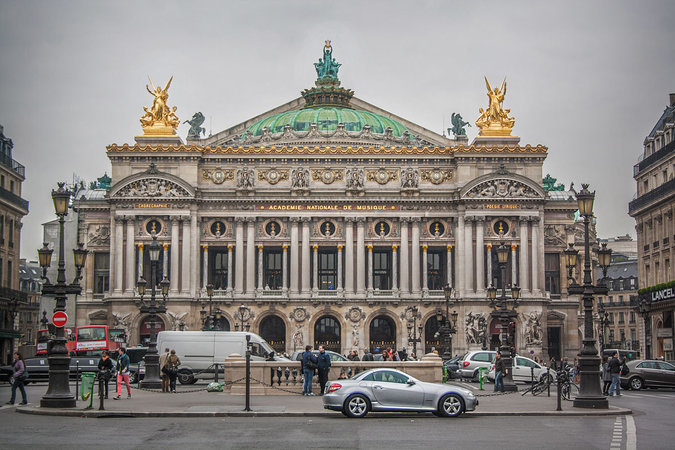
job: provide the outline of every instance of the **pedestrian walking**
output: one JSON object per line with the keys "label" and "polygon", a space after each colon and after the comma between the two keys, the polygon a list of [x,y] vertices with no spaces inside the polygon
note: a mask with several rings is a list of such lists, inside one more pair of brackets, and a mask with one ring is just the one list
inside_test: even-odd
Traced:
{"label": "pedestrian walking", "polygon": [[13,354],[12,366],[13,372],[10,381],[12,385],[11,390],[11,400],[6,404],[14,405],[16,398],[16,392],[17,388],[21,391],[22,397],[22,401],[20,405],[27,405],[27,395],[25,389],[24,384],[28,377],[22,355],[18,351]]}
{"label": "pedestrian walking", "polygon": [[505,373],[505,366],[504,362],[501,357],[501,353],[497,351],[496,355],[495,368],[495,382],[494,393],[499,391],[504,392],[505,390],[504,386],[503,377]]}
{"label": "pedestrian walking", "polygon": [[320,385],[320,393],[321,397],[324,394],[329,372],[331,365],[330,356],[325,352],[325,348],[322,344],[319,347],[319,353],[317,357],[318,376],[318,380]]}
{"label": "pedestrian walking", "polygon": [[104,384],[104,398],[108,400],[109,390],[109,381],[112,377],[112,373],[114,369],[114,366],[112,360],[109,356],[108,351],[103,351],[100,359],[98,363],[99,377],[103,380]]}
{"label": "pedestrian walking", "polygon": [[609,370],[609,359],[607,355],[604,355],[602,362],[602,371],[603,391],[603,395],[609,395],[609,390],[612,380],[611,374]]}
{"label": "pedestrian walking", "polygon": [[169,392],[169,386],[170,382],[168,374],[166,368],[166,363],[170,354],[170,348],[165,348],[164,354],[160,355],[159,362],[161,377],[161,382],[162,392]]}
{"label": "pedestrian walking", "polygon": [[314,372],[317,367],[317,357],[312,354],[312,346],[307,344],[305,352],[303,352],[301,361],[303,376],[303,395],[311,396],[315,395],[312,392],[312,379],[314,375]]}
{"label": "pedestrian walking", "polygon": [[169,378],[169,391],[176,394],[176,382],[177,378],[178,368],[181,364],[181,362],[174,349],[172,349],[167,359],[166,365],[167,369],[167,373]]}
{"label": "pedestrian walking", "polygon": [[129,382],[129,370],[130,360],[127,354],[125,348],[120,348],[120,355],[117,364],[116,368],[117,372],[117,384],[116,397],[112,398],[118,401],[121,397],[122,382],[124,382],[126,386],[128,394],[127,398],[131,398],[131,390]]}
{"label": "pedestrian walking", "polygon": [[612,395],[620,396],[620,375],[622,363],[619,359],[618,352],[615,351],[612,356],[612,359],[609,361],[608,366],[609,372],[611,376],[611,384],[609,390],[609,396],[614,396]]}
{"label": "pedestrian walking", "polygon": [[371,353],[369,348],[366,348],[362,351],[364,351],[363,361],[374,361],[374,358],[372,353]]}

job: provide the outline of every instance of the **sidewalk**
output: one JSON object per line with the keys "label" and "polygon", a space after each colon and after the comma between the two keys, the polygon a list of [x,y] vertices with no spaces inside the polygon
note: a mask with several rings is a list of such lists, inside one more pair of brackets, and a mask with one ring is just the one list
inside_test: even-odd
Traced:
{"label": "sidewalk", "polygon": [[[293,417],[316,416],[342,416],[339,412],[324,410],[321,396],[309,397],[298,395],[279,395],[251,396],[251,412],[244,411],[245,399],[244,395],[232,395],[228,393],[211,393],[204,390],[194,391],[201,386],[186,386],[183,393],[172,394],[135,389],[131,390],[134,398],[117,400],[110,399],[105,401],[105,411],[98,411],[99,400],[96,392],[92,410],[85,410],[89,402],[79,401],[75,409],[48,409],[39,407],[39,401],[24,407],[18,407],[17,412],[25,414],[83,417],[209,417],[252,416],[269,417],[276,416]],[[562,401],[562,411],[556,411],[556,398],[553,390],[550,397],[541,394],[535,397],[529,394],[522,397],[520,393],[500,394],[495,395],[488,391],[481,391],[474,389],[475,394],[479,397],[479,405],[476,411],[465,414],[473,416],[554,416],[619,415],[632,414],[631,410],[610,405],[609,410],[590,410],[574,408],[571,401]],[[396,415],[400,413],[370,413],[374,415]],[[431,419],[435,416],[428,414]]]}

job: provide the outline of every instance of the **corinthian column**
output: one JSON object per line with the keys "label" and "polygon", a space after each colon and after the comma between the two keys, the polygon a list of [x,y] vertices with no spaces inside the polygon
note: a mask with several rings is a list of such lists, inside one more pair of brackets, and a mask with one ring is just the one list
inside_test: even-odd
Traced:
{"label": "corinthian column", "polygon": [[528,257],[529,252],[528,237],[528,223],[526,217],[519,217],[520,233],[520,247],[519,270],[519,280],[522,294],[530,292],[529,277],[528,272],[529,268]]}
{"label": "corinthian column", "polygon": [[373,291],[373,245],[368,243],[367,248],[367,259],[368,257],[367,264],[368,264],[367,271],[367,294],[372,297]]}
{"label": "corinthian column", "polygon": [[299,241],[298,218],[291,218],[291,242],[290,285],[290,290],[291,294],[298,294],[299,258]]}
{"label": "corinthian column", "polygon": [[422,247],[422,291],[424,296],[428,295],[428,266],[427,268],[428,260],[428,245],[424,244]]}
{"label": "corinthian column", "polygon": [[263,283],[263,252],[264,248],[263,244],[258,244],[258,270],[257,272],[258,284],[257,288],[260,293],[264,288]]}
{"label": "corinthian column", "polygon": [[191,236],[188,217],[183,220],[182,235],[183,244],[182,249],[182,265],[181,269],[182,273],[182,293],[189,296],[190,288],[190,274],[191,270],[190,266],[191,246]]}
{"label": "corinthian column", "polygon": [[344,218],[345,236],[345,283],[345,293],[350,294],[354,293],[354,252],[353,229],[353,220],[350,218]]}
{"label": "corinthian column", "polygon": [[365,277],[366,273],[365,260],[365,218],[358,218],[357,225],[357,294],[365,294]]}
{"label": "corinthian column", "polygon": [[247,218],[247,231],[246,254],[246,293],[251,294],[255,292],[255,218]]}
{"label": "corinthian column", "polygon": [[420,234],[419,225],[420,219],[417,217],[412,219],[412,242],[411,249],[412,253],[411,258],[411,289],[413,294],[419,295],[421,291],[420,280]]}
{"label": "corinthian column", "polygon": [[409,227],[407,219],[400,219],[401,233],[400,256],[400,292],[405,295],[409,293],[409,245],[408,241],[409,235]]}
{"label": "corinthian column", "polygon": [[310,218],[304,217],[302,219],[302,260],[301,283],[301,293],[310,293],[310,276],[311,272],[310,263]]}
{"label": "corinthian column", "polygon": [[178,293],[179,289],[179,232],[180,234],[179,225],[179,221],[177,217],[171,217],[171,247],[170,290],[173,294]]}
{"label": "corinthian column", "polygon": [[460,215],[457,219],[456,234],[456,256],[455,265],[457,269],[457,275],[455,279],[456,289],[458,296],[463,297],[464,293],[464,286],[466,285],[465,274],[465,268],[466,264],[465,257],[465,247],[464,230],[465,232],[464,216]]}
{"label": "corinthian column", "polygon": [[396,297],[398,293],[398,257],[397,253],[398,245],[396,244],[392,244],[392,291]]}
{"label": "corinthian column", "polygon": [[318,285],[318,245],[314,243],[313,247],[312,274],[313,272],[312,288],[312,292],[316,294],[319,288]]}
{"label": "corinthian column", "polygon": [[121,294],[123,289],[124,268],[123,263],[123,219],[116,217],[115,220],[115,239],[114,246],[116,255],[115,256],[115,293]]}
{"label": "corinthian column", "polygon": [[[169,247],[169,244],[165,243],[163,245],[163,272],[162,274],[163,278],[168,278],[169,255],[168,251]],[[139,261],[141,261],[143,256],[143,248],[142,246],[143,245],[139,246]],[[142,267],[142,262],[141,264],[141,269]]]}
{"label": "corinthian column", "polygon": [[288,275],[288,245],[284,244],[282,246],[282,292],[285,296],[288,291],[288,281],[287,283]]}
{"label": "corinthian column", "polygon": [[516,254],[517,244],[512,244],[511,247],[511,265],[512,273],[511,275],[512,285],[519,285],[519,280],[517,280],[517,275]]}
{"label": "corinthian column", "polygon": [[233,275],[233,245],[228,243],[227,247],[228,251],[227,270],[227,292],[230,293],[233,291],[232,283]]}
{"label": "corinthian column", "polygon": [[244,289],[244,228],[243,230],[244,222],[244,218],[238,217],[236,218],[235,243],[235,261],[236,265],[235,270],[235,283],[234,290],[236,294],[242,294]]}
{"label": "corinthian column", "polygon": [[453,287],[452,276],[453,271],[452,256],[452,245],[448,244],[446,247],[447,252],[446,257],[446,284],[451,287]]}
{"label": "corinthian column", "polygon": [[532,217],[532,253],[531,251],[532,258],[532,293],[535,295],[541,295],[538,272],[540,270],[539,251],[539,229],[538,225],[539,219],[538,217]]}
{"label": "corinthian column", "polygon": [[488,286],[493,286],[492,265],[492,244],[488,242],[487,247],[487,282]]}
{"label": "corinthian column", "polygon": [[204,244],[202,246],[203,251],[202,272],[202,290],[206,291],[206,287],[208,283],[208,245]]}
{"label": "corinthian column", "polygon": [[479,217],[476,222],[476,280],[477,292],[481,295],[485,293],[484,274],[484,246],[483,242],[484,234],[484,217]]}
{"label": "corinthian column", "polygon": [[473,279],[474,275],[473,254],[473,224],[471,218],[467,217],[465,220],[465,230],[464,234],[465,244],[465,267],[466,265],[465,274],[465,293],[474,293],[474,287]]}
{"label": "corinthian column", "polygon": [[339,244],[337,246],[337,286],[336,288],[338,293],[343,293],[343,245]]}
{"label": "corinthian column", "polygon": [[139,243],[138,245],[137,243],[138,251],[138,267],[136,280],[137,279],[143,278],[144,260],[144,245],[143,243]]}
{"label": "corinthian column", "polygon": [[135,220],[129,216],[126,223],[126,293],[133,295],[136,284],[135,273],[136,269],[135,248]]}

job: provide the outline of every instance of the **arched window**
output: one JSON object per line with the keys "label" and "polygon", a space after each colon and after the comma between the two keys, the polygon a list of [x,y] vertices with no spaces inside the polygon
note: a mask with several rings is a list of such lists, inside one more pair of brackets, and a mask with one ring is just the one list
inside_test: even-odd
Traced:
{"label": "arched window", "polygon": [[317,321],[314,328],[314,346],[316,350],[321,344],[328,350],[341,353],[341,328],[338,320],[330,316],[324,316]]}
{"label": "arched window", "polygon": [[389,347],[396,351],[396,326],[393,320],[387,316],[376,316],[370,324],[370,346],[371,350],[378,348],[383,350]]}
{"label": "arched window", "polygon": [[272,315],[264,318],[260,324],[260,336],[267,341],[276,353],[281,353],[286,351],[286,329],[285,322],[278,316]]}
{"label": "arched window", "polygon": [[163,320],[158,316],[154,316],[154,320],[152,320],[152,316],[146,316],[142,321],[139,328],[139,343],[146,347],[149,343],[151,334],[151,327],[154,321],[154,326],[155,336],[161,331],[165,331],[165,324]]}
{"label": "arched window", "polygon": [[425,344],[424,350],[425,354],[437,350],[440,355],[443,351],[440,336],[436,336],[437,331],[438,332],[440,325],[437,320],[435,315],[427,320],[424,330]]}

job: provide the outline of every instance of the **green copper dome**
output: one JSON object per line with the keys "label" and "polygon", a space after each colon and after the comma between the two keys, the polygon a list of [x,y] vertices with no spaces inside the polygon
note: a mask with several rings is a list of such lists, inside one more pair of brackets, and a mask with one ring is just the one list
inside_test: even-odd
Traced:
{"label": "green copper dome", "polygon": [[316,123],[319,131],[336,131],[338,123],[343,123],[346,131],[351,132],[360,132],[365,125],[369,125],[373,134],[384,134],[387,127],[391,128],[394,136],[401,137],[407,129],[400,123],[392,119],[366,111],[326,106],[321,106],[286,112],[270,116],[258,121],[252,125],[247,130],[254,136],[262,135],[263,128],[268,127],[271,133],[282,133],[286,125],[290,126],[293,131],[309,131],[311,123]]}

